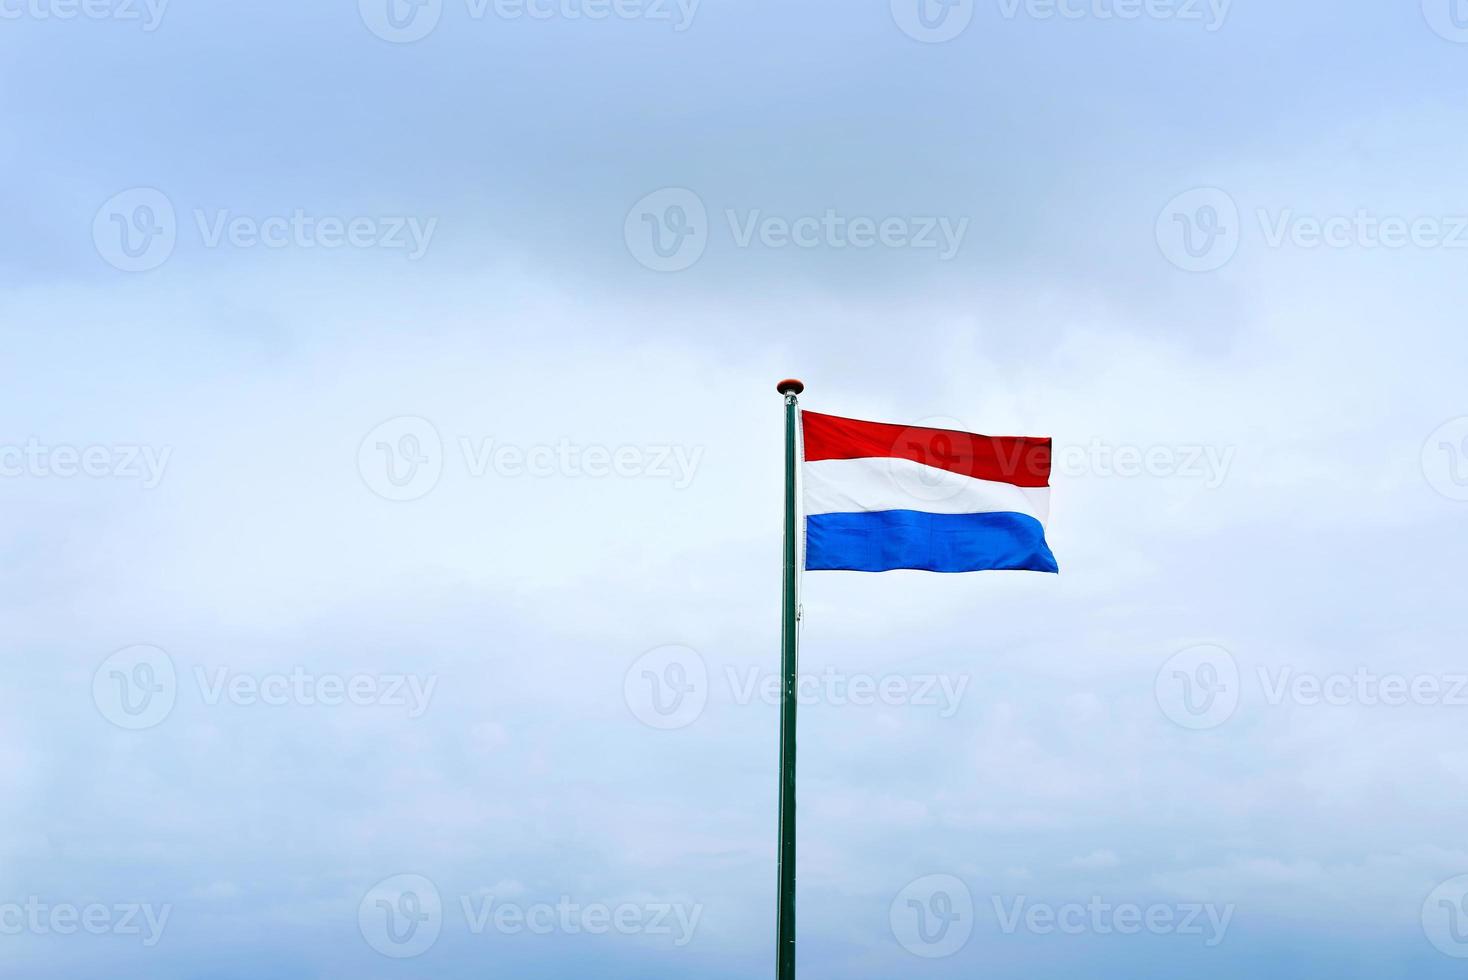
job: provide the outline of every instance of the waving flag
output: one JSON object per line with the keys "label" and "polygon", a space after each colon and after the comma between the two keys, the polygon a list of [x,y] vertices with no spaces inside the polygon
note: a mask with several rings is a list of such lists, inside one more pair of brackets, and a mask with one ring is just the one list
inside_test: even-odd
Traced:
{"label": "waving flag", "polygon": [[804,447],[802,468],[805,521],[805,569],[876,572],[905,568],[948,573],[988,570],[1024,570],[1055,573],[1060,569],[1044,537],[1048,513],[1051,439],[1027,437],[992,437],[952,430],[886,424],[802,412]]}
{"label": "waving flag", "polygon": [[[795,980],[796,733],[799,629],[799,551],[803,538],[806,570],[885,571],[905,568],[950,573],[1001,569],[1059,572],[1045,537],[1052,444],[1048,438],[997,438],[954,430],[875,423],[800,411],[799,398],[806,386],[792,377],[776,384],[784,402],[785,458],[781,641],[780,762],[777,869],[778,887],[776,926],[777,980]],[[798,514],[797,474],[803,480],[804,532]]]}

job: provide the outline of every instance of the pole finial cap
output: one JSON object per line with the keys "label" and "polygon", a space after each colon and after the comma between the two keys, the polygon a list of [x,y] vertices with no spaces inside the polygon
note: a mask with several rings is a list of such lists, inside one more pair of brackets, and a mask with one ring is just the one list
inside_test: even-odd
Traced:
{"label": "pole finial cap", "polygon": [[800,395],[805,389],[804,383],[797,379],[787,379],[780,381],[777,385],[777,390],[780,394],[785,395],[789,394]]}

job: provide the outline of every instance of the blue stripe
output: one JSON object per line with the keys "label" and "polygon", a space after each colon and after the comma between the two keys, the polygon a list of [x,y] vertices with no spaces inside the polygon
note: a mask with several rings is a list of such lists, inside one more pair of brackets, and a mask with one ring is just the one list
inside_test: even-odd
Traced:
{"label": "blue stripe", "polygon": [[861,513],[828,513],[807,517],[806,569],[879,572],[903,568],[949,573],[985,570],[1025,570],[1055,573],[1060,569],[1045,539],[1043,526],[1032,516],[1010,512],[950,515],[904,510]]}

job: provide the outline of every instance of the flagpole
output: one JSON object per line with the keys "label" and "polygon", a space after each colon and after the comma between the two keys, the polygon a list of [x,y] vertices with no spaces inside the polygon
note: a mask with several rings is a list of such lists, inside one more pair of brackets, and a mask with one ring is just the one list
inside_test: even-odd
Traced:
{"label": "flagpole", "polygon": [[785,401],[785,496],[781,660],[782,666],[782,690],[780,710],[780,752],[777,935],[777,980],[795,980],[796,900],[796,770],[797,648],[797,503],[796,498],[798,397],[804,390],[803,382],[787,378],[776,386]]}

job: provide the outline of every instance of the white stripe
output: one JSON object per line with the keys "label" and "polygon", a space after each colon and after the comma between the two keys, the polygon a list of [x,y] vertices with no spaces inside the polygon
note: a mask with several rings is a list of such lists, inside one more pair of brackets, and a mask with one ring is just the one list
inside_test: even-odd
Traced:
{"label": "white stripe", "polygon": [[1022,488],[1006,483],[977,479],[903,458],[879,458],[808,461],[803,464],[804,505],[806,514],[866,512],[908,510],[939,514],[1014,512],[1036,517],[1044,526],[1048,518],[1049,488]]}

